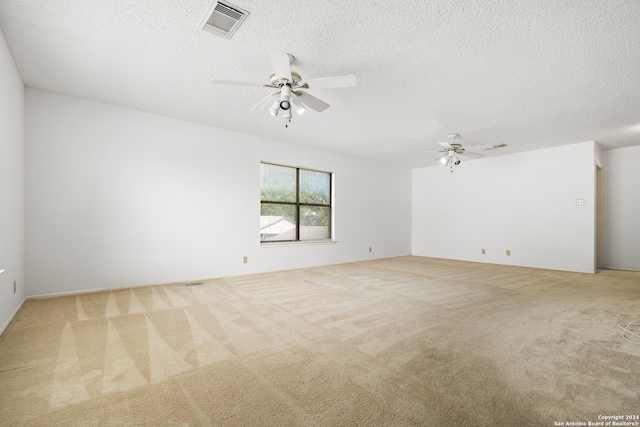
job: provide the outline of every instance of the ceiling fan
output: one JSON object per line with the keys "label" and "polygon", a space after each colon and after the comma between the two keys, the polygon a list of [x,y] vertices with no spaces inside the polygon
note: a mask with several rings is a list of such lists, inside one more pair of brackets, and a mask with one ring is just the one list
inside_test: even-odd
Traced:
{"label": "ceiling fan", "polygon": [[460,136],[456,133],[452,133],[447,136],[450,142],[438,142],[441,146],[441,150],[422,151],[418,151],[418,153],[438,152],[445,153],[433,160],[438,161],[445,167],[449,167],[453,173],[453,166],[457,166],[462,162],[457,156],[466,157],[479,158],[485,156],[475,151],[489,150],[506,146],[506,144],[493,145],[489,144],[473,145],[463,146],[462,144],[455,142],[455,139]]}
{"label": "ceiling fan", "polygon": [[250,111],[268,108],[272,115],[276,117],[281,110],[285,119],[285,128],[291,122],[292,114],[292,105],[298,114],[302,114],[307,107],[319,112],[325,111],[330,105],[304,91],[308,89],[330,89],[357,86],[357,81],[353,74],[342,76],[303,80],[299,74],[291,70],[291,62],[295,60],[294,56],[289,54],[275,51],[269,51],[269,57],[273,71],[270,76],[268,84],[212,79],[212,83],[217,84],[251,86],[259,86],[278,90],[268,95],[254,106]]}

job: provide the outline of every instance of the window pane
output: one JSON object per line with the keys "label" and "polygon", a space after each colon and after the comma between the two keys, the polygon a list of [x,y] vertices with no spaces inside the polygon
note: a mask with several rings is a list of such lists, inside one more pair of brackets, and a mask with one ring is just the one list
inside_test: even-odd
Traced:
{"label": "window pane", "polygon": [[330,205],[330,174],[325,172],[320,172],[301,169],[300,172],[300,202],[303,203]]}
{"label": "window pane", "polygon": [[262,203],[261,208],[260,224],[261,232],[261,241],[274,241],[297,240],[296,231],[296,209],[295,205],[290,205]]}
{"label": "window pane", "polygon": [[301,206],[300,211],[301,218],[300,221],[300,240],[322,240],[331,238],[330,232],[331,212],[330,207]]}
{"label": "window pane", "polygon": [[261,200],[271,201],[296,202],[296,169],[294,168],[261,163]]}

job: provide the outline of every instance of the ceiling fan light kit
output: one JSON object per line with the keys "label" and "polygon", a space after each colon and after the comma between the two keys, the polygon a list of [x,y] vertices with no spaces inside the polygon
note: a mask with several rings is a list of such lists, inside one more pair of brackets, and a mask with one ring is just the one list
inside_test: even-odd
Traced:
{"label": "ceiling fan light kit", "polygon": [[319,112],[325,111],[329,105],[305,91],[311,89],[328,89],[350,87],[357,86],[357,81],[354,75],[350,75],[312,79],[304,81],[299,74],[291,70],[291,64],[295,59],[294,55],[275,51],[269,51],[269,58],[274,71],[269,78],[269,83],[263,85],[256,83],[213,79],[212,83],[217,84],[251,86],[261,86],[279,90],[266,97],[252,108],[251,111],[266,108],[275,118],[282,110],[286,128],[291,121],[292,117],[292,105],[298,115],[304,113],[307,107]]}
{"label": "ceiling fan light kit", "polygon": [[[443,155],[439,158],[440,162],[443,166],[453,168],[453,166],[458,166],[461,162],[461,160],[455,155],[453,151],[449,151],[449,152]],[[453,172],[453,170],[450,171]]]}
{"label": "ceiling fan light kit", "polygon": [[300,115],[304,113],[306,109],[302,103],[295,97],[295,96],[291,98],[291,100],[293,104],[296,109],[297,113]]}
{"label": "ceiling fan light kit", "polygon": [[270,113],[275,117],[278,115],[280,108],[280,100],[275,100],[269,108]]}
{"label": "ceiling fan light kit", "polygon": [[451,172],[453,172],[453,167],[456,166],[456,167],[460,165],[461,161],[456,155],[456,153],[461,154],[464,152],[464,148],[462,148],[461,144],[455,143],[455,139],[459,136],[457,133],[451,133],[446,137],[451,141],[448,143],[440,143],[443,147],[445,149],[446,153],[439,158],[441,164],[445,167],[449,167]]}

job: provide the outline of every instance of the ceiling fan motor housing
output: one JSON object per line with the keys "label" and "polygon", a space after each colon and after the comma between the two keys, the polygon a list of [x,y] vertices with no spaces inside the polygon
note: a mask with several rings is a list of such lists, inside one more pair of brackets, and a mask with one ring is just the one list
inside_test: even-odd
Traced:
{"label": "ceiling fan motor housing", "polygon": [[271,85],[278,87],[288,84],[293,87],[297,87],[302,80],[301,76],[297,73],[291,71],[292,81],[288,81],[279,77],[273,72],[269,77]]}

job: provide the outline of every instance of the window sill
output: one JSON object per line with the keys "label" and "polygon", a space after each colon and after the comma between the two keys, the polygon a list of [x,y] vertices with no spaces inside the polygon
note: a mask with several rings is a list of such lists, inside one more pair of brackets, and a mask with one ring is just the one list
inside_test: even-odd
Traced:
{"label": "window sill", "polygon": [[339,242],[333,240],[313,240],[309,241],[299,241],[277,242],[261,242],[259,246],[264,248],[268,247],[272,247],[293,246],[304,246],[308,245],[312,246],[319,245],[333,245]]}

